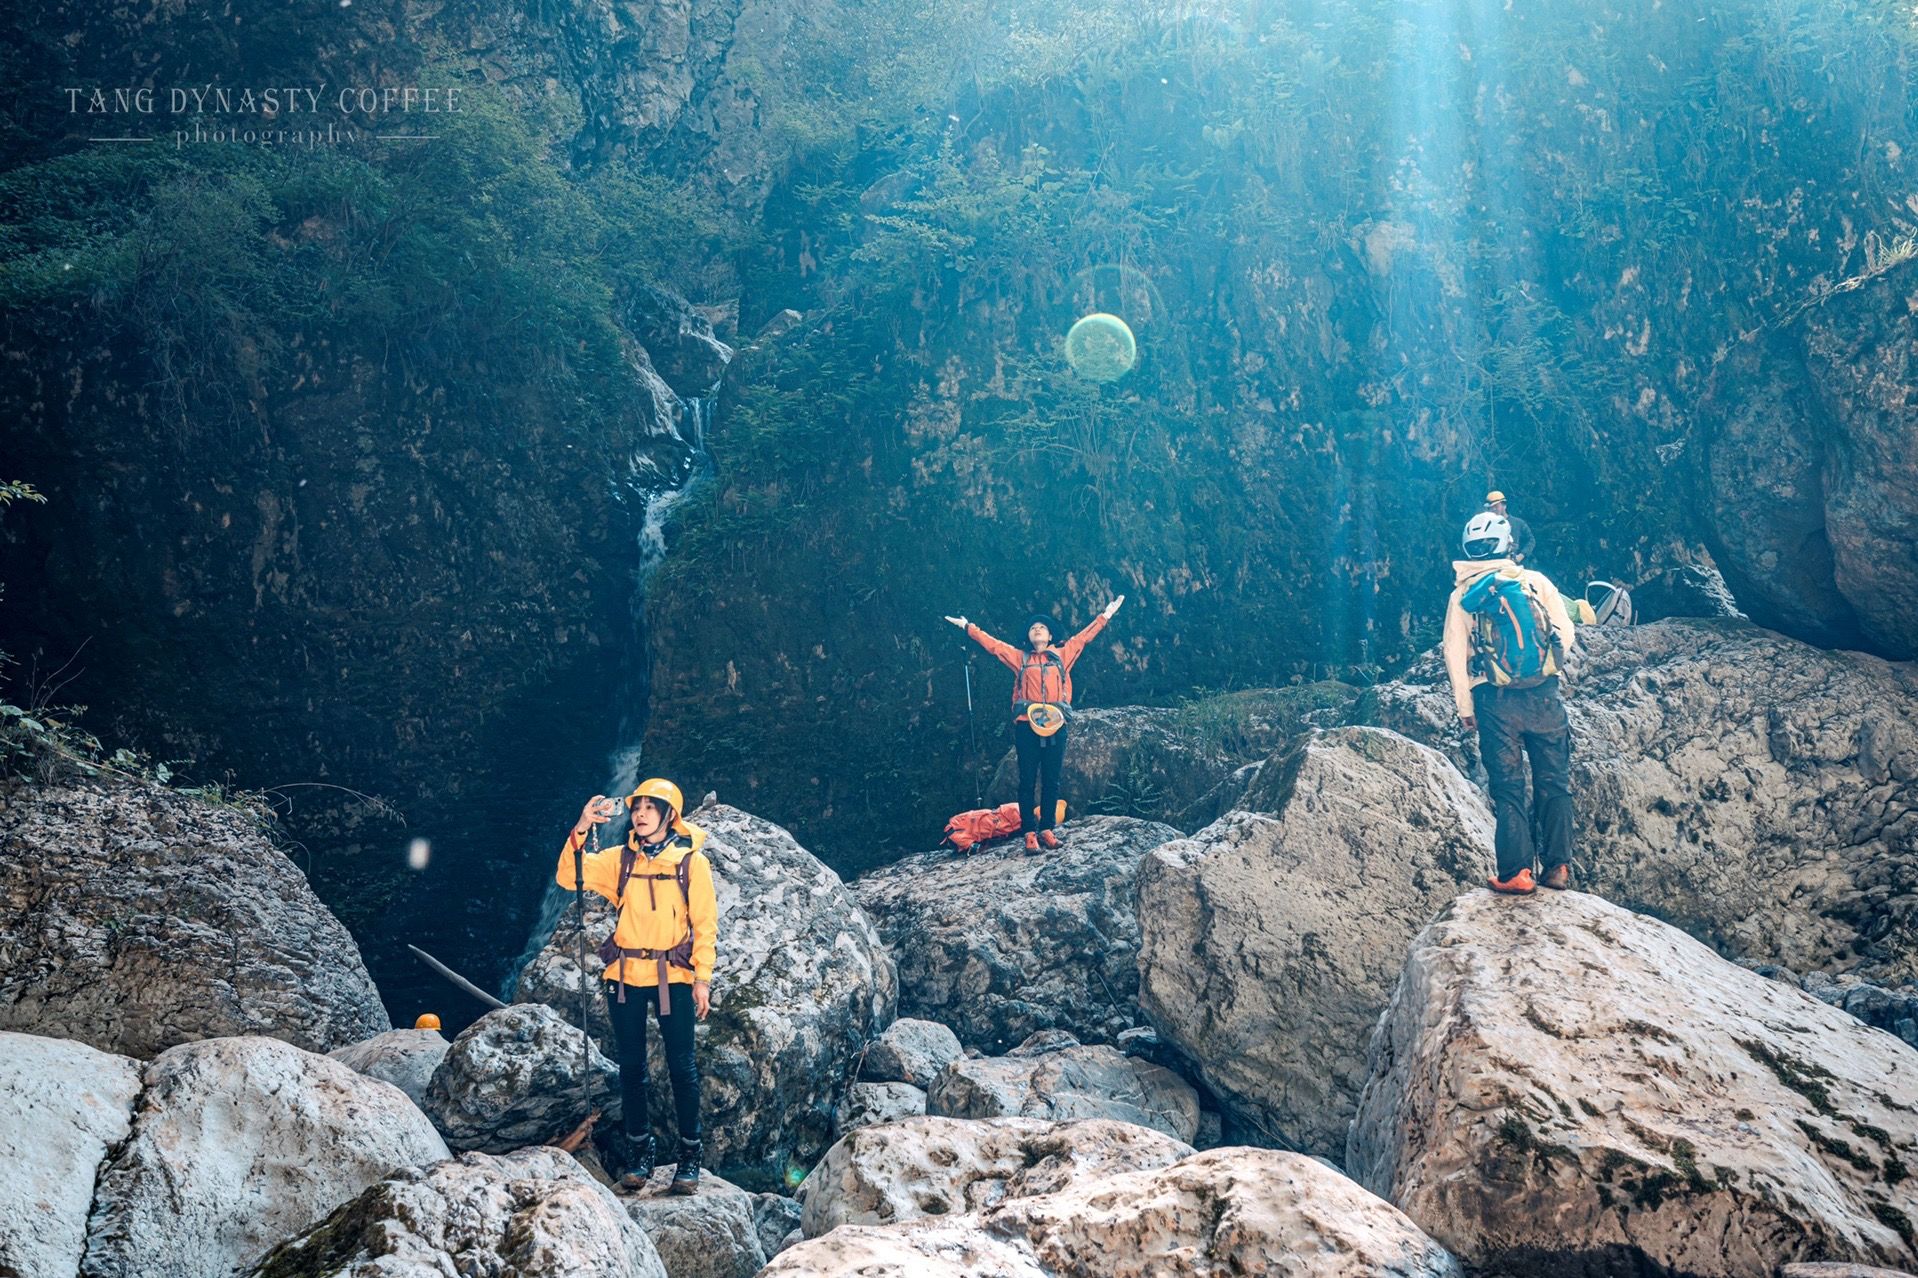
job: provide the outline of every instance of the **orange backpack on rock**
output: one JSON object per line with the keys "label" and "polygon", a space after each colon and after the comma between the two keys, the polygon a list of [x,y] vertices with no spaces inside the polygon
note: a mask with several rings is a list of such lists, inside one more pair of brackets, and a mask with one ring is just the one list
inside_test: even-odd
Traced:
{"label": "orange backpack on rock", "polygon": [[[1003,804],[996,808],[971,810],[957,814],[946,823],[943,842],[950,843],[958,852],[970,852],[976,845],[1019,833],[1021,826],[1019,806],[1016,802]],[[1066,803],[1061,799],[1058,803],[1058,819],[1063,821]]]}

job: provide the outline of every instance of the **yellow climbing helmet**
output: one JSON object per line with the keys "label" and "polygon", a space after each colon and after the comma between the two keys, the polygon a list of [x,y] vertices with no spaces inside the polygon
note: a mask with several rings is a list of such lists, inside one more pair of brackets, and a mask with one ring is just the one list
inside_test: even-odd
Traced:
{"label": "yellow climbing helmet", "polygon": [[1492,490],[1486,494],[1485,501],[1488,506],[1507,500],[1505,494],[1499,490]]}
{"label": "yellow climbing helmet", "polygon": [[418,1030],[440,1030],[442,1026],[441,1019],[435,1014],[427,1013],[419,1016],[416,1020],[414,1028]]}
{"label": "yellow climbing helmet", "polygon": [[693,832],[683,819],[683,796],[679,788],[671,781],[661,778],[650,778],[641,782],[628,797],[628,807],[632,806],[640,797],[650,797],[669,805],[672,815],[671,827],[676,833],[689,835]]}

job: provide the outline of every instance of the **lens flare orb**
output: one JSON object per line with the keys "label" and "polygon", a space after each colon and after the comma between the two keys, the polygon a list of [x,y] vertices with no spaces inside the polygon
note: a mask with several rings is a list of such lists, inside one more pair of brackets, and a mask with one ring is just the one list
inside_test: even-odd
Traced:
{"label": "lens flare orb", "polygon": [[1137,342],[1129,326],[1117,315],[1096,311],[1079,319],[1068,332],[1065,344],[1065,357],[1075,372],[1087,379],[1103,383],[1117,380],[1133,368],[1137,359]]}

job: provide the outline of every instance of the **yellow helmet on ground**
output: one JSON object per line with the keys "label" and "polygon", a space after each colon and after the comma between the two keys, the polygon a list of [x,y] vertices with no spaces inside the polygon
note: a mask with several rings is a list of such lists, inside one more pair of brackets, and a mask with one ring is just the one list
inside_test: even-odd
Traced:
{"label": "yellow helmet on ground", "polygon": [[440,1030],[442,1026],[440,1017],[430,1012],[419,1016],[416,1020],[414,1028],[418,1030]]}
{"label": "yellow helmet on ground", "polygon": [[641,782],[628,797],[629,808],[641,797],[649,797],[669,805],[672,815],[672,828],[677,833],[689,835],[693,832],[683,819],[684,802],[681,790],[671,781],[661,778],[650,778]]}

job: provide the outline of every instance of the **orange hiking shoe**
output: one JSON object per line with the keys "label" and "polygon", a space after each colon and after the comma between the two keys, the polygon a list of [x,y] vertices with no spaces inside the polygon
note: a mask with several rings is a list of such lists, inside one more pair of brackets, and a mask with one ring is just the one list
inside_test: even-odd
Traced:
{"label": "orange hiking shoe", "polygon": [[1050,830],[1041,830],[1038,835],[1039,842],[1046,850],[1054,850],[1062,846],[1061,840]]}
{"label": "orange hiking shoe", "polygon": [[1039,839],[1037,833],[1026,833],[1024,840],[1024,850],[1027,855],[1037,855],[1040,851]]}
{"label": "orange hiking shoe", "polygon": [[1540,886],[1556,891],[1563,891],[1569,889],[1571,876],[1569,865],[1562,864],[1545,871],[1539,882]]}
{"label": "orange hiking shoe", "polygon": [[1525,867],[1514,873],[1510,878],[1503,880],[1493,878],[1489,880],[1489,885],[1494,892],[1522,895],[1535,892],[1536,886],[1530,867]]}

